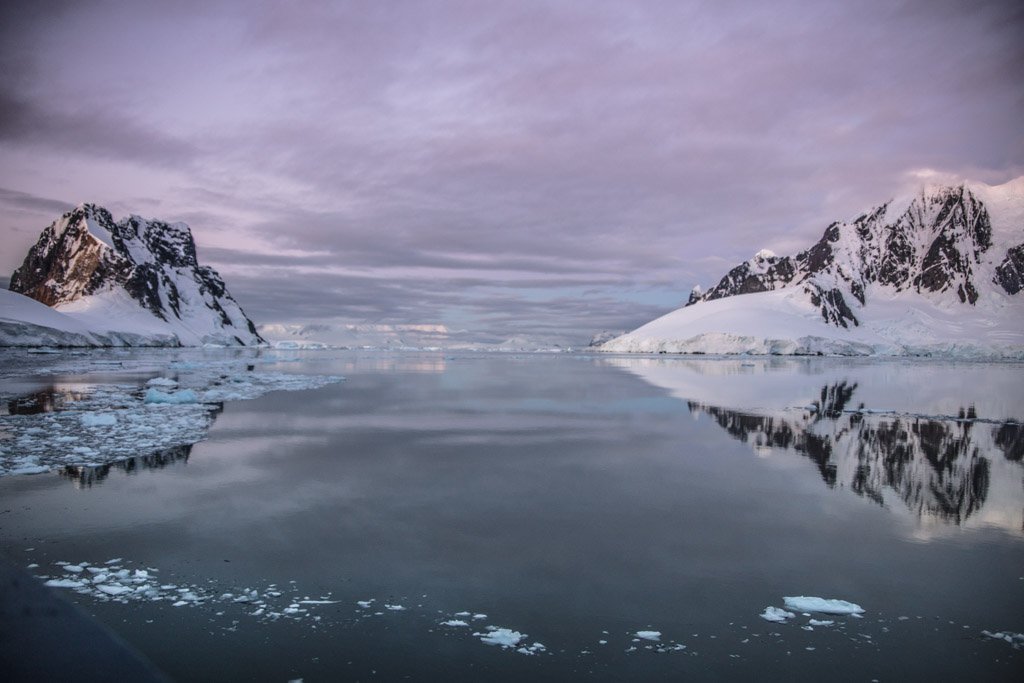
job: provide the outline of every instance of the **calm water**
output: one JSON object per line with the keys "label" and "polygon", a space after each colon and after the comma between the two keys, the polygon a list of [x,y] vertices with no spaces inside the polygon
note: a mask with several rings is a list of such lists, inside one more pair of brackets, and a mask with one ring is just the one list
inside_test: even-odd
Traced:
{"label": "calm water", "polygon": [[[283,607],[308,599],[333,601],[270,621],[251,605],[217,598],[176,608],[167,601],[120,604],[65,592],[180,680],[702,680],[1021,680],[1024,649],[980,635],[982,630],[1024,632],[1024,365],[795,360],[755,361],[556,355],[464,355],[333,351],[284,359],[273,371],[344,375],[348,381],[305,392],[273,392],[255,400],[226,402],[204,441],[109,467],[0,478],[0,553],[41,575],[60,576],[56,561],[94,563],[122,557],[124,566],[158,568],[161,581],[204,588],[212,596],[275,585]],[[64,407],[97,382],[142,382],[158,373],[90,366],[90,355],[81,361],[83,373],[21,377],[9,358],[4,381],[10,414]],[[836,623],[807,630],[808,616],[773,625],[758,614],[792,594],[846,599],[864,607],[864,618],[812,616]],[[488,624],[526,634],[520,645],[544,644],[531,656],[480,641]],[[661,642],[634,639],[639,630],[661,631]],[[455,618],[469,626],[440,625]]]}

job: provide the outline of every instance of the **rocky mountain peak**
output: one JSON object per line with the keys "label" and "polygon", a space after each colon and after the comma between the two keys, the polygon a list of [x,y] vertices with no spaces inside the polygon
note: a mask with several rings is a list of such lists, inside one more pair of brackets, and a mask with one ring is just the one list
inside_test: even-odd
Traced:
{"label": "rocky mountain peak", "polygon": [[122,293],[161,321],[173,323],[184,336],[196,335],[200,341],[247,344],[262,342],[255,327],[228,292],[225,283],[213,269],[199,264],[194,240],[187,224],[144,219],[136,214],[116,223],[108,210],[87,202],[64,214],[45,229],[11,279],[10,289],[53,307],[60,308],[90,297],[107,297]]}
{"label": "rocky mountain peak", "polygon": [[926,189],[899,208],[891,201],[861,215],[850,222],[837,221],[829,225],[818,242],[796,255],[779,257],[765,250],[729,271],[717,285],[702,293],[695,289],[687,305],[738,295],[800,286],[828,323],[841,327],[858,326],[856,310],[867,304],[868,290],[881,288],[896,293],[909,290],[973,306],[987,289],[1014,295],[1024,287],[1024,245],[1016,245],[998,254],[993,247],[993,229],[988,209],[967,185]]}

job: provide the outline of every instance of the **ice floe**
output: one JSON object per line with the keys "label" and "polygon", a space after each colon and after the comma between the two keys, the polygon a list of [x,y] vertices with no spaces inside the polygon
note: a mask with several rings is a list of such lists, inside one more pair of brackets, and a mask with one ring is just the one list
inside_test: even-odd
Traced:
{"label": "ice floe", "polygon": [[864,613],[864,609],[858,605],[844,600],[836,599],[826,599],[818,597],[800,596],[784,597],[784,603],[788,609],[800,612],[814,612],[839,615],[858,615]]}
{"label": "ice floe", "polygon": [[144,403],[149,404],[193,404],[199,402],[199,398],[195,391],[188,389],[172,393],[167,393],[154,388],[149,388],[144,397]]}

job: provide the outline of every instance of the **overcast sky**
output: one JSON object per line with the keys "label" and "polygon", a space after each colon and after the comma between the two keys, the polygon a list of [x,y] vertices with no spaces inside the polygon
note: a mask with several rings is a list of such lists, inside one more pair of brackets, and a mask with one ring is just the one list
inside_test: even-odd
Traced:
{"label": "overcast sky", "polygon": [[114,212],[190,223],[203,261],[216,267],[256,323],[326,321],[444,324],[486,341],[522,335],[578,344],[600,329],[630,329],[679,305],[697,282],[706,286],[762,247],[789,254],[816,241],[830,220],[851,218],[930,176],[1000,183],[1024,172],[1024,5],[1018,1],[824,2],[451,1],[441,2],[54,2],[2,2],[0,29],[0,276],[14,271],[41,230],[69,206],[91,200]]}

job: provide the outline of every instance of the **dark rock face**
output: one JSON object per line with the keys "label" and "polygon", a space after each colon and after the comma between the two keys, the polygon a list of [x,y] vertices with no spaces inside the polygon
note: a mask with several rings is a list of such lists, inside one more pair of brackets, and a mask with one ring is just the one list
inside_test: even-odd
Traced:
{"label": "dark rock face", "polygon": [[47,227],[11,279],[10,289],[50,306],[60,306],[94,294],[120,289],[141,306],[164,322],[183,321],[207,331],[209,340],[246,344],[262,342],[255,327],[228,292],[225,283],[212,268],[198,265],[194,240],[187,225],[145,220],[135,215],[116,223],[109,212],[92,204],[82,204]]}
{"label": "dark rock face", "polygon": [[[916,197],[901,215],[893,215],[889,203],[855,219],[852,223],[836,222],[828,226],[819,242],[794,256],[779,257],[763,252],[729,271],[719,283],[704,293],[697,288],[686,305],[744,294],[768,291],[800,285],[826,322],[839,327],[857,326],[856,305],[865,306],[867,286],[871,284],[885,285],[896,292],[949,293],[962,303],[974,305],[983,287],[977,276],[983,259],[992,257],[992,226],[987,208],[965,186],[942,189]],[[995,282],[1011,295],[1024,289],[1024,244],[1009,250],[996,272]]]}
{"label": "dark rock face", "polygon": [[1024,289],[1024,243],[1008,250],[1006,257],[997,268],[994,282],[999,285],[1009,294],[1014,295]]}

